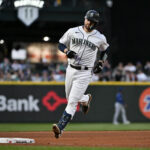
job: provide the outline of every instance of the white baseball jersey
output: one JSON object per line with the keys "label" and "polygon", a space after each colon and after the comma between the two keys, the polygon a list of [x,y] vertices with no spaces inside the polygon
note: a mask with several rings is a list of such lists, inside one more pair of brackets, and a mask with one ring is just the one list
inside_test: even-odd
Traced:
{"label": "white baseball jersey", "polygon": [[86,66],[90,68],[91,66],[91,69],[94,65],[96,59],[97,51],[99,50],[101,51],[106,50],[109,45],[106,40],[105,36],[98,31],[96,30],[91,31],[93,32],[88,33],[83,30],[83,26],[79,26],[77,27],[71,28],[63,35],[59,41],[61,43],[67,46],[68,49],[73,51],[77,53],[77,57],[74,59],[68,59],[68,63],[71,64],[82,66]]}

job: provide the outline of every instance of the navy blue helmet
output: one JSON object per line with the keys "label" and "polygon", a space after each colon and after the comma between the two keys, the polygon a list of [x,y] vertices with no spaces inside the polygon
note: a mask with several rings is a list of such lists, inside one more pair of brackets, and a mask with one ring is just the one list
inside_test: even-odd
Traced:
{"label": "navy blue helmet", "polygon": [[97,11],[93,10],[90,10],[86,12],[85,19],[89,19],[87,20],[94,22],[98,24],[99,22],[99,13]]}

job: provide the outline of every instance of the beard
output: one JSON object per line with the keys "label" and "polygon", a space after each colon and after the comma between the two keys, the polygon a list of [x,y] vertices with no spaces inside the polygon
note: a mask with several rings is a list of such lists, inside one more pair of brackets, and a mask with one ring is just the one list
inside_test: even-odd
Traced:
{"label": "beard", "polygon": [[88,31],[92,31],[93,29],[93,25],[86,25],[86,23],[84,26]]}

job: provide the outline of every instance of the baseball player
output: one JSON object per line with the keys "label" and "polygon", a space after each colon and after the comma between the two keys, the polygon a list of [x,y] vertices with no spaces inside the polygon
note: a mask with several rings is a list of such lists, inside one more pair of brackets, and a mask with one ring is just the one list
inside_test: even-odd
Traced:
{"label": "baseball player", "polygon": [[124,88],[120,87],[116,95],[115,110],[115,111],[113,119],[113,124],[118,125],[119,124],[118,119],[120,112],[122,115],[122,119],[124,124],[130,124],[130,121],[127,120],[126,112],[125,107],[126,106],[123,98],[122,91],[123,89]]}
{"label": "baseball player", "polygon": [[[99,14],[97,11],[93,10],[88,10],[85,16],[84,24],[85,25],[72,28],[71,28],[60,38],[58,47],[61,51],[65,53],[68,58],[68,66],[66,72],[65,88],[66,96],[68,102],[64,112],[61,118],[57,124],[53,124],[52,129],[56,138],[59,138],[67,124],[71,121],[76,111],[76,109],[78,102],[81,103],[83,113],[85,114],[89,111],[90,103],[92,98],[91,94],[85,94],[85,92],[91,80],[92,76],[93,73],[97,73],[101,72],[103,65],[104,61],[107,57],[107,49],[109,45],[106,40],[105,36],[95,29],[97,26],[99,22]],[[94,65],[96,60],[98,50],[99,51],[101,52],[100,59],[96,64],[97,65]]]}

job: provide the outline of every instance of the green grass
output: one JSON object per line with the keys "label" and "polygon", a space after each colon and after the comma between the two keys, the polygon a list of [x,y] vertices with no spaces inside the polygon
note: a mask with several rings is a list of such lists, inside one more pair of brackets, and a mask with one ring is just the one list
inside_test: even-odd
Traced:
{"label": "green grass", "polygon": [[83,123],[85,124],[70,124],[70,126],[68,126],[67,130],[76,131],[80,130],[83,131],[101,131],[106,130],[104,131],[115,130],[150,130],[150,123],[134,123],[127,125],[120,124],[118,125],[114,125],[110,123],[85,123],[87,124]]}
{"label": "green grass", "polygon": [[37,147],[33,146],[35,147],[31,146],[0,146],[0,150],[150,150],[150,148],[100,148],[84,147],[52,147],[38,146],[39,147],[35,146]]}
{"label": "green grass", "polygon": [[[104,131],[115,130],[150,130],[150,123],[132,123],[128,125],[124,125],[122,124],[118,125],[114,125],[110,123],[71,123],[67,126],[66,130],[69,131],[101,131],[106,130]],[[52,124],[48,123],[0,123],[0,132],[4,132],[23,131],[47,131],[51,130]]]}

